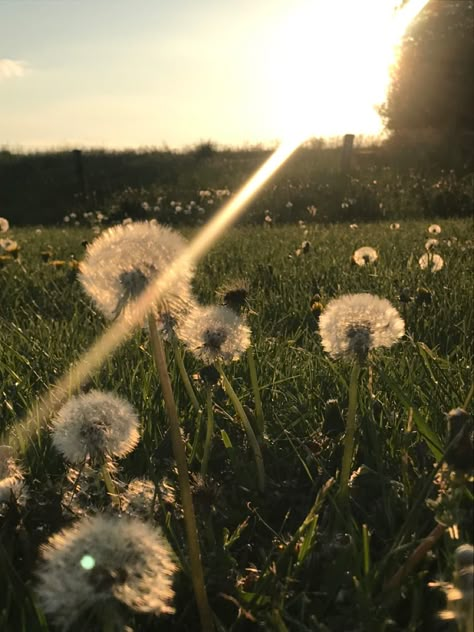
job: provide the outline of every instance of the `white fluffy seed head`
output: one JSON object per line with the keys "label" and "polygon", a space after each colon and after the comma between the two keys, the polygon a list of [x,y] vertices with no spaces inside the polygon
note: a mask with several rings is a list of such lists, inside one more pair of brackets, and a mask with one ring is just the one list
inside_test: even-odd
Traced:
{"label": "white fluffy seed head", "polygon": [[420,257],[419,261],[419,265],[421,269],[425,269],[430,268],[431,272],[437,272],[441,270],[444,266],[444,260],[439,254],[425,253]]}
{"label": "white fluffy seed head", "polygon": [[[105,231],[88,246],[86,256],[80,265],[79,279],[84,289],[107,319],[113,319],[123,312],[130,313],[131,308],[130,303],[139,296],[149,283],[170,268],[176,258],[183,253],[186,246],[186,240],[176,232],[164,226],[147,222],[135,222],[130,224],[114,226]],[[158,309],[183,300],[189,293],[189,287],[193,272],[192,266],[188,265],[178,271],[171,287],[160,297]]]}
{"label": "white fluffy seed head", "polygon": [[143,613],[168,614],[174,611],[170,603],[174,595],[172,584],[173,576],[177,569],[168,543],[158,530],[134,518],[98,515],[92,518],[84,518],[71,527],[51,537],[43,549],[42,562],[37,573],[38,581],[36,591],[43,609],[55,624],[66,630],[75,620],[84,620],[88,613],[99,606],[123,604],[132,610]]}
{"label": "white fluffy seed head", "polygon": [[196,357],[208,365],[218,361],[228,362],[238,360],[250,345],[250,338],[251,332],[244,319],[229,308],[224,306],[195,306],[181,323],[177,331],[177,335]]}
{"label": "white fluffy seed head", "polygon": [[433,224],[428,227],[428,232],[431,234],[440,234],[442,231],[441,227],[437,224]]}
{"label": "white fluffy seed head", "polygon": [[22,505],[27,501],[27,489],[24,480],[23,473],[16,461],[14,457],[14,450],[9,446],[0,446],[0,505],[9,503],[13,501]]}
{"label": "white fluffy seed head", "polygon": [[93,460],[109,457],[122,457],[131,452],[138,442],[139,438],[138,428],[139,422],[135,411],[129,402],[112,393],[93,390],[85,394],[81,394],[70,399],[59,411],[53,422],[53,443],[56,448],[70,463],[79,464],[84,462],[88,456]]}
{"label": "white fluffy seed head", "polygon": [[435,247],[439,245],[439,240],[438,240],[434,238],[429,238],[425,243],[425,249],[428,251]]}
{"label": "white fluffy seed head", "polygon": [[375,263],[378,258],[378,254],[376,250],[371,247],[366,246],[358,249],[354,252],[352,258],[354,262],[359,266],[363,266]]}
{"label": "white fluffy seed head", "polygon": [[0,217],[0,232],[7,232],[9,229],[9,223],[7,219],[2,217]]}
{"label": "white fluffy seed head", "polygon": [[324,350],[334,358],[353,356],[364,358],[370,350],[379,347],[391,347],[405,332],[404,322],[397,311],[388,300],[366,293],[344,295],[330,301],[320,317],[319,324],[319,329]]}
{"label": "white fluffy seed head", "polygon": [[121,509],[125,514],[145,520],[153,518],[158,499],[157,497],[155,484],[151,480],[143,479],[133,479],[127,486],[126,490],[121,496]]}

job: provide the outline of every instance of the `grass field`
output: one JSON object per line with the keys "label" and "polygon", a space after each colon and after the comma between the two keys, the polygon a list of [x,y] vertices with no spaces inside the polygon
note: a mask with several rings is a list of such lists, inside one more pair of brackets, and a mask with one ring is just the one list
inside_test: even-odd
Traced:
{"label": "grass field", "polygon": [[[436,274],[417,265],[429,235],[427,221],[402,222],[399,230],[391,230],[388,223],[364,224],[352,230],[348,224],[235,228],[200,263],[192,286],[200,303],[217,302],[216,289],[239,278],[248,281],[249,318],[266,427],[262,448],[267,478],[265,494],[257,492],[252,452],[229,399],[220,389],[215,395],[215,434],[207,478],[194,477],[193,486],[209,598],[220,630],[334,631],[455,630],[457,624],[437,618],[445,603],[444,592],[427,583],[452,580],[455,547],[472,541],[472,480],[460,466],[453,447],[444,455],[451,438],[445,415],[455,407],[472,408],[473,316],[473,221],[442,219],[437,252],[444,258],[444,268]],[[74,266],[50,263],[84,258],[83,242],[96,236],[87,228],[48,229],[12,228],[11,235],[20,245],[19,257],[0,268],[0,344],[1,428],[13,432],[37,398],[84,352],[107,325],[78,284]],[[159,617],[132,613],[127,620],[134,630],[198,630],[198,619],[187,570],[182,514],[162,398],[145,330],[137,332],[90,378],[92,387],[115,391],[135,405],[141,421],[141,441],[132,453],[121,462],[115,478],[125,484],[138,476],[153,480],[158,489],[158,507],[153,520],[162,528],[182,564],[175,580],[175,615]],[[70,485],[65,464],[44,428],[35,429],[19,457],[30,493],[25,505],[6,508],[0,516],[0,630],[33,632],[51,629],[33,600],[39,546],[74,518],[61,500]],[[367,291],[390,300],[406,322],[406,336],[392,348],[376,350],[361,373],[357,413],[356,444],[348,512],[342,511],[337,495],[351,362],[331,359],[323,350],[318,332],[318,310],[336,296]],[[200,471],[204,421],[200,428],[169,351],[172,382],[188,450],[193,474]],[[246,357],[228,366],[227,374],[242,403],[252,412],[254,403]],[[410,573],[395,575],[439,522],[447,527],[430,551],[426,550]],[[351,266],[351,254],[360,246],[373,246],[380,256],[376,266]],[[192,377],[202,366],[188,352],[184,362]],[[95,500],[101,512],[110,504],[103,488]],[[194,382],[201,405],[205,402],[204,387]],[[307,253],[295,253],[305,239],[311,243]],[[469,451],[471,426],[461,433]],[[76,629],[93,629],[84,622]],[[40,253],[50,250],[49,262]],[[395,576],[391,591],[386,585]]]}

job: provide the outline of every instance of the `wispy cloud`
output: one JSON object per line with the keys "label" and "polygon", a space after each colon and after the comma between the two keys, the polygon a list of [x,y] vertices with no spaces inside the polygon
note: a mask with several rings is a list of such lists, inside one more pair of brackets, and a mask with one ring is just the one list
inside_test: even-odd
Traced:
{"label": "wispy cloud", "polygon": [[26,72],[27,66],[24,61],[8,59],[4,58],[0,58],[0,80],[23,76]]}

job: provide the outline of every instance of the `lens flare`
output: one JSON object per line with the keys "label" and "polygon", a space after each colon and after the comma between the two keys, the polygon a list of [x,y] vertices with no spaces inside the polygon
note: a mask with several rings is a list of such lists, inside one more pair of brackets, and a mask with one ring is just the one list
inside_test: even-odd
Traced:
{"label": "lens flare", "polygon": [[150,284],[135,302],[131,311],[133,315],[123,315],[118,318],[67,373],[41,399],[37,401],[24,422],[16,424],[9,436],[3,438],[3,442],[21,449],[25,449],[30,436],[43,427],[68,398],[72,396],[101,365],[109,354],[116,350],[121,343],[129,336],[133,329],[143,323],[152,306],[180,277],[182,272],[197,262],[223,233],[236,219],[248,203],[265,183],[289,157],[299,145],[293,141],[282,143],[239,191],[219,212],[215,217],[206,224],[169,269]]}

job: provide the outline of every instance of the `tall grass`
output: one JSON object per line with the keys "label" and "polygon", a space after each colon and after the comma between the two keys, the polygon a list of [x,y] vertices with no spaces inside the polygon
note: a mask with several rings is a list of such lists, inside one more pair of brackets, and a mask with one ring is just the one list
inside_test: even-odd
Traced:
{"label": "tall grass", "polygon": [[[400,231],[390,231],[388,223],[366,224],[353,231],[346,225],[309,225],[305,238],[312,242],[308,254],[294,254],[303,239],[302,229],[294,225],[268,229],[249,227],[234,228],[199,264],[194,289],[201,302],[214,302],[216,288],[236,277],[248,278],[254,350],[265,419],[264,454],[267,484],[264,496],[256,491],[252,454],[230,402],[222,391],[215,394],[215,438],[205,478],[195,477],[193,488],[209,597],[221,630],[434,630],[437,611],[443,608],[441,593],[427,587],[428,581],[450,578],[453,551],[460,542],[471,541],[472,504],[464,497],[451,507],[460,541],[444,535],[430,554],[392,591],[383,590],[422,540],[434,529],[442,511],[432,479],[449,441],[445,413],[457,406],[470,406],[473,352],[472,224],[467,220],[438,220],[443,229],[439,249],[446,267],[436,275],[420,269],[417,262],[424,249],[427,224],[419,221],[401,222]],[[81,240],[93,238],[90,230],[16,229],[12,232],[21,247],[21,258],[0,269],[0,338],[1,430],[13,429],[40,393],[56,380],[106,326],[81,291],[72,268],[54,268],[41,261],[40,252],[50,245],[57,259],[82,258]],[[323,353],[310,300],[317,292],[323,305],[336,295],[365,291],[388,298],[406,319],[407,337],[388,351],[379,350],[371,378],[371,395],[364,388],[359,397],[356,445],[350,491],[350,521],[337,520],[337,498],[332,483],[342,460],[342,432],[327,430],[326,401],[336,398],[343,413],[346,408],[350,365],[332,361]],[[66,522],[58,493],[65,470],[45,430],[37,430],[22,450],[31,499],[26,514],[0,519],[0,629],[13,632],[49,629],[31,597],[32,579],[40,545]],[[123,464],[124,479],[145,476],[173,490],[176,483],[165,413],[145,334],[138,330],[90,381],[94,387],[116,390],[133,403],[143,421],[143,440]],[[177,581],[176,615],[163,621],[136,615],[135,630],[195,630],[197,618],[188,581],[182,576]],[[185,546],[180,507],[159,487],[159,521],[177,552]],[[176,368],[170,374],[189,451],[196,434],[196,415]],[[242,362],[225,370],[244,407],[253,410],[253,394],[246,363]],[[380,263],[375,267],[354,268],[349,261],[354,250],[366,244],[378,249]],[[184,361],[192,376],[201,366],[188,354]],[[399,300],[401,290],[414,300],[404,303]],[[206,392],[194,383],[202,402]],[[420,301],[419,287],[430,300]]]}

